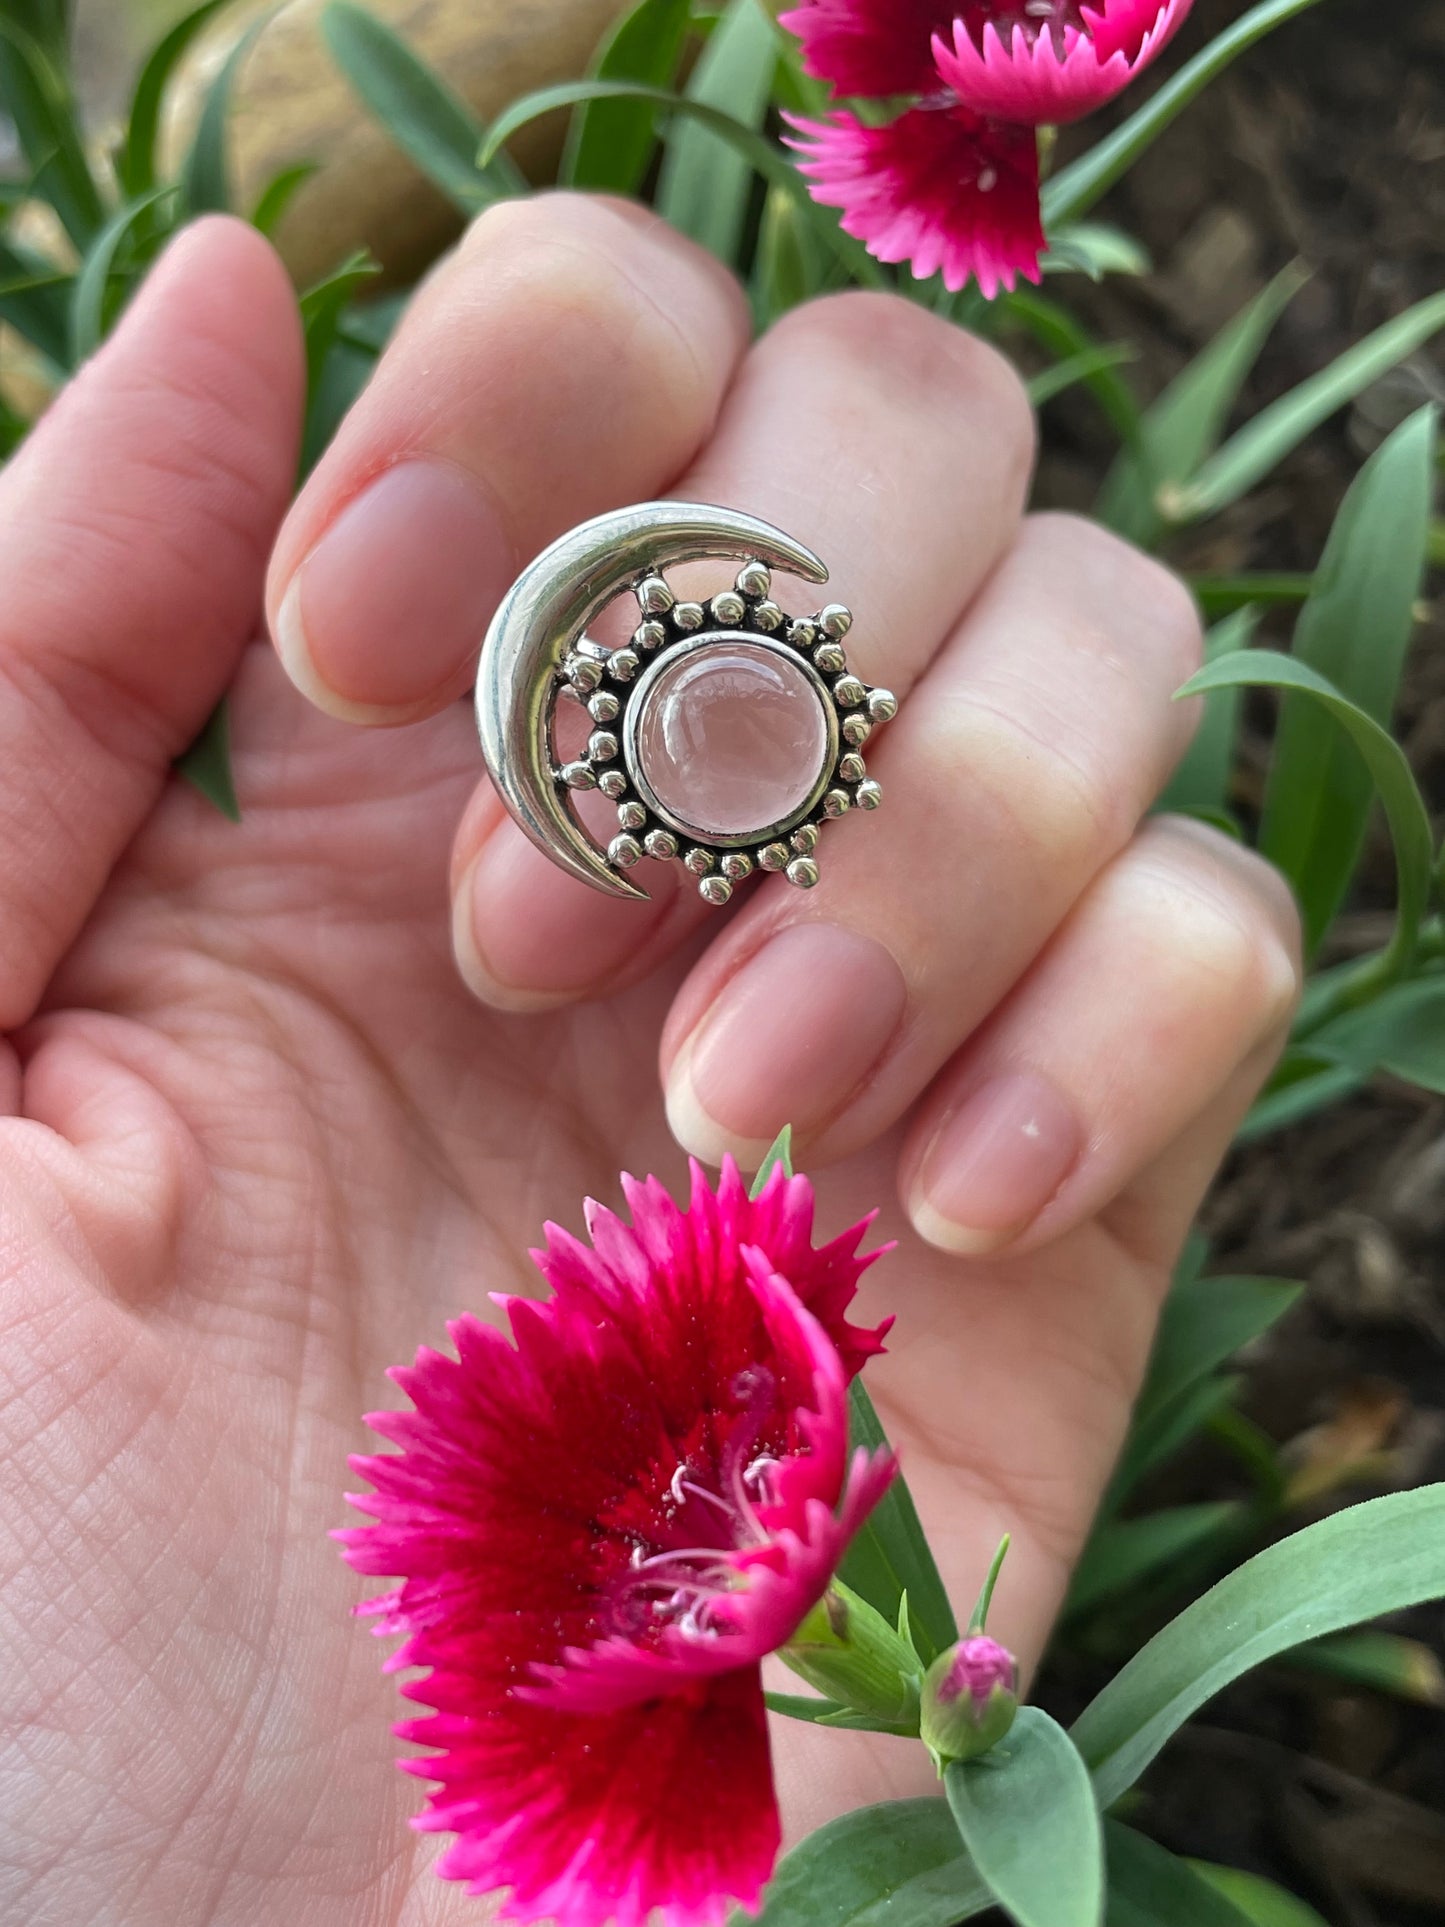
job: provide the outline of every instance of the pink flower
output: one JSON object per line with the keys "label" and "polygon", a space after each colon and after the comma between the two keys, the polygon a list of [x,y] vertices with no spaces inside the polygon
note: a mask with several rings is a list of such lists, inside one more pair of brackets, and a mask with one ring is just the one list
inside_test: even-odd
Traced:
{"label": "pink flower", "polygon": [[1105,0],[1093,7],[1066,0],[1026,0],[1022,7],[975,1],[952,24],[951,38],[935,33],[931,49],[940,80],[980,114],[1031,125],[1068,122],[1099,109],[1130,83],[1162,50],[1186,18],[1193,0]]}
{"label": "pink flower", "polygon": [[841,226],[882,262],[909,262],[916,277],[925,278],[941,271],[946,288],[958,292],[972,277],[988,299],[1002,286],[1011,290],[1018,276],[1037,281],[1044,240],[1039,205],[1037,144],[1033,130],[985,120],[956,104],[918,106],[888,124],[872,128],[842,111],[823,123],[788,118],[801,137],[788,143],[805,157],[799,164],[815,201],[841,209]]}
{"label": "pink flower", "polygon": [[536,1259],[554,1294],[545,1305],[503,1296],[515,1343],[469,1315],[449,1327],[457,1358],[422,1350],[414,1367],[392,1372],[416,1410],[372,1415],[368,1423],[400,1450],[353,1461],[375,1492],[352,1501],[375,1522],[338,1534],[358,1571],[401,1578],[400,1587],[360,1610],[380,1614],[378,1631],[406,1636],[388,1667],[431,1669],[403,1692],[435,1712],[396,1731],[439,1752],[401,1765],[439,1784],[417,1826],[458,1835],[437,1870],[479,1892],[510,1887],[506,1918],[554,1918],[564,1927],[640,1927],[655,1908],[672,1927],[722,1921],[729,1898],[755,1907],[779,1849],[759,1661],[788,1638],[825,1589],[848,1542],[894,1475],[890,1455],[848,1454],[846,1384],[884,1337],[844,1321],[861,1273],[878,1253],[857,1254],[866,1223],[815,1250],[811,1186],[778,1170],[756,1202],[729,1162],[714,1193],[696,1165],[686,1213],[656,1183],[622,1179],[633,1224],[589,1203],[590,1247],[553,1225]]}
{"label": "pink flower", "polygon": [[958,1642],[953,1650],[949,1664],[938,1681],[936,1691],[940,1705],[949,1705],[967,1693],[979,1710],[985,1707],[995,1688],[1001,1686],[1010,1693],[1017,1692],[1018,1666],[1012,1655],[997,1642],[982,1634],[973,1634]]}
{"label": "pink flower", "polygon": [[1191,0],[915,0],[804,0],[780,20],[800,38],[806,70],[846,95],[877,99],[914,95],[917,103],[888,125],[872,126],[841,110],[821,122],[793,121],[814,199],[842,210],[842,226],[885,262],[909,261],[920,278],[942,271],[946,287],[956,292],[972,276],[986,295],[1038,277],[1043,238],[1033,128],[1086,115],[1112,98],[1155,58],[1184,22]]}

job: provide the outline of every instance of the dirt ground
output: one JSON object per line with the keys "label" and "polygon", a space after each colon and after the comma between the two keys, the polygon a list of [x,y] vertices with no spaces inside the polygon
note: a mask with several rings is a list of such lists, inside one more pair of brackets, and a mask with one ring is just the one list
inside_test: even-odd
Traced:
{"label": "dirt ground", "polygon": [[[1245,400],[1250,410],[1294,385],[1372,328],[1445,284],[1445,8],[1435,0],[1328,0],[1252,52],[1186,116],[1116,195],[1108,211],[1150,246],[1159,274],[1139,283],[1114,282],[1083,297],[1101,336],[1138,344],[1140,392],[1151,394],[1274,272],[1295,258],[1314,271],[1266,350]],[[1204,1214],[1216,1268],[1305,1278],[1309,1293],[1251,1359],[1246,1411],[1296,1455],[1326,1449],[1360,1468],[1325,1504],[1445,1476],[1445,1101],[1384,1081],[1316,1120],[1235,1154]],[[1152,1770],[1136,1818],[1175,1850],[1253,1868],[1291,1886],[1340,1927],[1406,1927],[1445,1920],[1445,1710],[1337,1687],[1282,1668],[1256,1676],[1209,1708]],[[1424,400],[1445,398],[1445,350],[1437,343],[1319,433],[1262,491],[1170,552],[1176,564],[1206,571],[1309,568],[1316,561],[1336,505],[1363,456]],[[1445,806],[1445,603],[1437,574],[1416,638],[1400,711],[1404,741],[1440,827]],[[1086,401],[1055,406],[1041,488],[1052,500],[1086,506],[1106,445]],[[1358,896],[1326,955],[1346,956],[1381,943],[1394,884],[1388,843],[1377,829]],[[1244,1488],[1236,1468],[1202,1453],[1170,1496],[1222,1498]],[[1265,703],[1250,722],[1235,802],[1246,816],[1260,794],[1269,710]],[[1445,1606],[1400,1619],[1398,1628],[1445,1655]],[[1237,0],[1199,0],[1189,41],[1244,12]],[[1058,1687],[1065,1698],[1096,1683],[1065,1658]]]}

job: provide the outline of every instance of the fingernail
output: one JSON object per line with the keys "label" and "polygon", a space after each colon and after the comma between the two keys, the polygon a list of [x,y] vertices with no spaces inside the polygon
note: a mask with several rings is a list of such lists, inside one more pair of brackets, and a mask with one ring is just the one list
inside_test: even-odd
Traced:
{"label": "fingernail", "polygon": [[297,570],[278,609],[275,641],[290,678],[319,706],[350,721],[386,722],[425,712],[455,685],[479,649],[487,622],[513,575],[511,550],[495,506],[483,483],[453,463],[414,457],[384,471],[344,508]]}
{"label": "fingernail", "polygon": [[1031,1073],[1001,1075],[980,1086],[944,1123],[925,1152],[910,1201],[910,1217],[919,1234],[935,1247],[963,1255],[980,1255],[1000,1248],[1022,1233],[1056,1193],[1079,1155],[1083,1136],[1070,1105],[1050,1082]]}
{"label": "fingernail", "polygon": [[831,924],[792,925],[771,938],[738,972],[680,1050],[669,1073],[666,1112],[674,1135],[683,1148],[714,1164],[730,1151],[746,1169],[759,1162],[785,1122],[803,1135],[813,1135],[839,1115],[864,1082],[898,1028],[907,1004],[906,986],[894,957],[876,940]]}

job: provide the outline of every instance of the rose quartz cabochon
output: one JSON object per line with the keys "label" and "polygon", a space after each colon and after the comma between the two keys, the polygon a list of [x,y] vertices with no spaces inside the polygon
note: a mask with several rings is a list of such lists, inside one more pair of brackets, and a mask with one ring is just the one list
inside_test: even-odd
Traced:
{"label": "rose quartz cabochon", "polygon": [[828,721],[819,693],[805,670],[762,646],[739,640],[719,643],[685,656],[661,671],[644,695],[637,726],[636,747],[641,775],[660,805],[678,822],[705,836],[731,837],[769,830],[805,810],[829,755]]}

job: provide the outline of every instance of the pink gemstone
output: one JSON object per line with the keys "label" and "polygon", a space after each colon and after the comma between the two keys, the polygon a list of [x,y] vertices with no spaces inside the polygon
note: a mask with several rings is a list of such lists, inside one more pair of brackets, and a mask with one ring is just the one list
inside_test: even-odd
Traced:
{"label": "pink gemstone", "polygon": [[800,814],[813,798],[830,752],[828,718],[821,695],[804,668],[763,645],[728,638],[685,655],[672,665],[663,665],[642,698],[635,736],[640,776],[665,812],[702,837],[729,838],[763,832]]}

